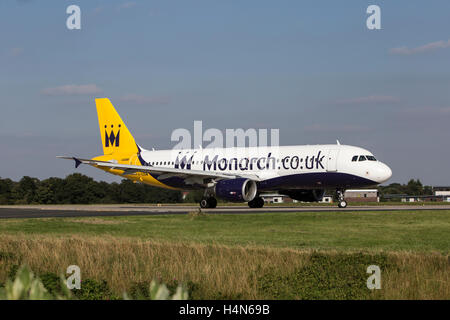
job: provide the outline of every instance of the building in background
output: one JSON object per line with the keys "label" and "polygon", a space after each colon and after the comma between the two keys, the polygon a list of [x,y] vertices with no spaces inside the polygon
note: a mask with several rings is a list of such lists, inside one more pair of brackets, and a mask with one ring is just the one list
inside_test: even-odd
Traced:
{"label": "building in background", "polygon": [[444,194],[440,192],[439,192],[432,195],[417,195],[395,194],[389,194],[383,195],[383,200],[390,201],[412,202],[450,202],[450,195],[448,194]]}
{"label": "building in background", "polygon": [[433,187],[433,192],[435,197],[441,197],[442,199],[442,201],[449,202],[450,202],[450,187],[446,186],[435,186],[437,187]]}
{"label": "building in background", "polygon": [[270,194],[261,194],[261,196],[266,203],[292,203],[293,201],[291,198],[285,195],[277,194],[278,193],[274,193]]}
{"label": "building in background", "polygon": [[333,196],[329,195],[324,195],[321,201],[318,202],[321,203],[332,203],[333,201]]}
{"label": "building in background", "polygon": [[376,189],[349,189],[345,191],[344,196],[346,201],[349,202],[379,202],[378,190]]}
{"label": "building in background", "polygon": [[[345,191],[345,197],[346,201],[351,202],[379,202],[378,189],[350,189]],[[276,193],[272,193],[270,194],[261,194],[261,198],[262,197],[266,203],[298,203],[299,201],[291,199],[290,197]],[[318,203],[333,203],[333,195],[325,194],[322,200]]]}
{"label": "building in background", "polygon": [[449,196],[435,195],[423,195],[419,196],[415,195],[401,195],[400,200],[401,198],[401,202],[441,202],[443,201],[450,202],[450,194]]}

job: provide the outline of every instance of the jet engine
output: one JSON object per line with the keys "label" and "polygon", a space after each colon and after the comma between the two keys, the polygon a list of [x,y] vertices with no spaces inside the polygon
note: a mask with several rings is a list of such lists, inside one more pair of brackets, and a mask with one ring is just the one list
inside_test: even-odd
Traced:
{"label": "jet engine", "polygon": [[250,201],[254,199],[257,193],[257,186],[255,181],[249,179],[241,178],[236,178],[238,179],[222,180],[218,182],[215,187],[215,192],[216,196],[225,200],[233,202],[246,202]]}

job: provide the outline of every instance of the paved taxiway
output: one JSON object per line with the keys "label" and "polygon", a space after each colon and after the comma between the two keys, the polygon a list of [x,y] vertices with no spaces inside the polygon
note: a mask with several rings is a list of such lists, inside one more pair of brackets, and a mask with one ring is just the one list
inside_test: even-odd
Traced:
{"label": "paved taxiway", "polygon": [[[44,205],[39,205],[33,206],[0,206],[0,219],[5,218],[40,218],[73,217],[108,216],[156,215],[173,214],[185,214],[198,210],[198,206],[184,206],[166,205],[162,206],[150,205]],[[214,209],[204,209],[201,211],[212,214],[238,214],[286,212],[331,212],[354,211],[377,211],[432,210],[450,210],[450,205],[403,205],[391,206],[387,205],[379,206],[350,206],[344,209],[330,206],[269,206],[259,209],[251,209],[246,206],[219,206]]]}

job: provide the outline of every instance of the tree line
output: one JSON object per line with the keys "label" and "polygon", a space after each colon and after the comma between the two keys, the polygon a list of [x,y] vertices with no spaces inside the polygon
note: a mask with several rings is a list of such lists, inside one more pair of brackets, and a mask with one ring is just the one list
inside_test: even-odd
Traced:
{"label": "tree line", "polygon": [[182,193],[178,191],[163,189],[139,183],[133,183],[131,180],[125,179],[118,183],[99,182],[85,175],[76,173],[68,175],[66,178],[58,178],[54,177],[43,180],[26,176],[16,183],[10,179],[0,179],[0,204],[93,204],[136,203],[171,203],[182,202]]}
{"label": "tree line", "polygon": [[393,183],[386,186],[378,186],[378,190],[381,197],[385,195],[401,195],[399,194],[406,195],[414,196],[427,195],[433,195],[433,188],[430,186],[424,186],[419,179],[412,179],[406,184]]}
{"label": "tree line", "polygon": [[[120,183],[109,183],[101,181],[97,181],[83,174],[76,173],[68,175],[66,178],[56,178],[54,177],[43,180],[26,176],[17,182],[7,179],[0,179],[0,204],[104,204],[127,203],[166,203],[199,202],[203,194],[202,191],[190,192],[183,201],[182,191],[169,190],[150,186],[145,184],[135,183],[127,179],[122,180]],[[425,195],[432,195],[432,187],[428,186],[423,186],[420,180],[411,179],[407,184],[392,183],[386,186],[379,186],[378,189],[381,197],[388,194]]]}

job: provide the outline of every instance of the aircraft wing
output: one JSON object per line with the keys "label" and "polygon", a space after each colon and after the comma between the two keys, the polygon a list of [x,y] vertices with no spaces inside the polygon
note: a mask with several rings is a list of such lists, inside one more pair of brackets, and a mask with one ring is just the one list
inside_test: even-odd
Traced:
{"label": "aircraft wing", "polygon": [[220,173],[208,171],[196,170],[159,167],[151,166],[146,166],[123,164],[116,163],[109,161],[103,161],[87,159],[83,159],[74,157],[59,156],[56,158],[74,160],[76,169],[81,164],[87,164],[92,166],[123,170],[125,175],[130,175],[139,172],[158,174],[157,180],[163,180],[175,176],[193,180],[198,179],[207,179],[222,180],[240,178],[245,178],[257,181],[263,180],[256,175],[247,174],[245,175],[237,174]]}

